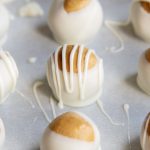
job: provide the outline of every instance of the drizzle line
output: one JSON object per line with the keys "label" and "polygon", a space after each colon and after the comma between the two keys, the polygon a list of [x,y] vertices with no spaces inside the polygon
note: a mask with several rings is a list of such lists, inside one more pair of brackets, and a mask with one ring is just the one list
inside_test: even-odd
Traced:
{"label": "drizzle line", "polygon": [[115,48],[111,49],[111,52],[116,53],[120,52],[124,50],[124,42],[119,33],[117,33],[117,31],[112,27],[113,25],[116,26],[125,26],[129,25],[130,21],[131,23],[130,18],[130,16],[126,22],[119,22],[107,20],[104,22],[105,26],[117,37],[120,42],[120,47],[119,48]]}
{"label": "drizzle line", "polygon": [[99,99],[97,102],[97,104],[101,110],[102,112],[108,119],[111,123],[112,125],[119,126],[124,126],[124,123],[117,123],[112,120],[112,119],[104,109],[103,104]]}
{"label": "drizzle line", "polygon": [[130,129],[130,121],[129,112],[130,106],[127,104],[125,104],[123,105],[125,113],[127,118],[128,124],[128,136],[129,146],[130,150],[132,149],[131,146],[131,142]]}
{"label": "drizzle line", "polygon": [[33,108],[35,108],[35,106],[31,100],[27,97],[20,91],[17,89],[15,89],[15,92],[28,102],[32,107]]}
{"label": "drizzle line", "polygon": [[38,81],[33,85],[33,89],[34,95],[40,108],[42,111],[47,121],[50,122],[51,121],[49,117],[43,107],[39,99],[37,92],[37,88],[38,88],[44,84],[42,81]]}
{"label": "drizzle line", "polygon": [[49,101],[50,103],[53,115],[54,120],[56,117],[57,117],[55,109],[54,102],[52,97],[51,96],[49,100],[51,101]]}

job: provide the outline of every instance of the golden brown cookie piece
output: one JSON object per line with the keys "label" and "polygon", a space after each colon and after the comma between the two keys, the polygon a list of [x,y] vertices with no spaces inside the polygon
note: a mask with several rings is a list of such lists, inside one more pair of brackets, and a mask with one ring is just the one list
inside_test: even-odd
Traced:
{"label": "golden brown cookie piece", "polygon": [[[66,67],[68,72],[70,72],[70,56],[74,46],[73,45],[69,45],[67,46],[66,55]],[[78,48],[75,53],[73,63],[73,67],[74,73],[78,73],[78,56],[80,48],[80,46],[78,46]],[[89,60],[88,67],[88,69],[92,69],[97,63],[97,59],[94,53],[91,53]],[[83,54],[82,57],[81,66],[82,64],[81,69],[83,73],[84,71],[85,65],[85,61],[86,55],[88,51],[88,48],[84,48]],[[59,52],[58,57],[58,65],[60,70],[62,70],[62,51],[63,47],[62,47]]]}
{"label": "golden brown cookie piece", "polygon": [[64,9],[69,13],[73,12],[78,11],[84,8],[89,4],[91,0],[64,0]]}
{"label": "golden brown cookie piece", "polygon": [[147,13],[150,13],[150,2],[143,1],[139,3],[141,3],[141,5]]}
{"label": "golden brown cookie piece", "polygon": [[146,60],[150,63],[150,47],[145,53]]}
{"label": "golden brown cookie piece", "polygon": [[[147,133],[150,137],[150,120],[148,120],[148,119],[150,115],[150,113],[149,113],[146,118],[144,122],[144,131],[145,129]],[[148,123],[148,126],[146,130],[145,127],[146,129],[146,124]]]}
{"label": "golden brown cookie piece", "polygon": [[89,142],[93,142],[95,140],[95,136],[93,127],[91,126],[89,122],[88,122],[82,117],[78,114],[73,112],[68,112],[64,114],[55,119],[49,126],[50,129],[54,132],[70,138],[76,139]]}

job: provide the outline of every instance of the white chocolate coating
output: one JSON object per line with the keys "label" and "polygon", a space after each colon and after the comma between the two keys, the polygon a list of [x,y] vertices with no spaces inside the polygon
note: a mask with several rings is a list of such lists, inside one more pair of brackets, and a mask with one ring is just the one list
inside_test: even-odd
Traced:
{"label": "white chocolate coating", "polygon": [[[86,54],[85,63],[85,69],[83,73],[81,70],[81,62],[82,54],[84,47],[85,46],[80,45],[80,50],[78,56],[79,56],[78,63],[78,68],[79,72],[74,74],[73,69],[73,61],[74,55],[78,47],[78,45],[74,45],[74,47],[71,53],[70,58],[70,72],[68,73],[66,68],[65,66],[66,62],[66,58],[64,56],[62,59],[62,63],[64,67],[62,72],[58,66],[58,53],[60,49],[60,46],[58,49],[55,53],[55,61],[53,55],[52,55],[48,61],[47,70],[47,77],[49,85],[51,88],[55,97],[59,102],[61,106],[64,104],[71,106],[78,107],[89,105],[95,102],[100,96],[102,92],[102,87],[104,75],[103,66],[103,60],[98,57],[93,50],[88,50],[88,53]],[[88,70],[89,58],[91,53],[94,53],[97,59],[97,63],[93,68]],[[66,52],[67,45],[63,45],[62,55],[65,56]]]}
{"label": "white chocolate coating", "polygon": [[4,124],[1,118],[0,121],[0,149],[3,144],[5,140],[5,129]]}
{"label": "white chocolate coating", "polygon": [[9,13],[5,7],[1,4],[0,5],[0,40],[2,40],[3,39],[5,35],[8,30],[10,22],[10,17]]}
{"label": "white chocolate coating", "polygon": [[95,136],[95,141],[93,142],[88,142],[75,139],[66,137],[62,135],[56,133],[50,130],[50,129],[48,126],[43,135],[42,141],[40,146],[40,150],[71,150],[79,150],[79,148],[83,150],[101,150],[100,139],[100,137],[98,129],[94,123],[93,121],[92,121],[86,116],[80,113],[77,113],[89,122],[92,126],[94,130]]}
{"label": "white chocolate coating", "polygon": [[134,28],[135,33],[142,39],[145,41],[150,42],[150,27],[149,29],[150,25],[150,13],[146,12],[142,6],[141,7],[140,1],[145,1],[150,2],[150,0],[134,0],[133,5],[132,3],[131,16],[131,21]]}
{"label": "white chocolate coating", "polygon": [[54,0],[52,4],[49,12],[48,23],[51,30],[56,40],[61,44],[69,43],[72,44],[77,44],[75,43],[84,44],[86,43],[96,35],[99,30],[102,24],[103,20],[103,15],[102,8],[98,0],[91,0],[91,1],[88,6],[78,11],[70,13],[67,13],[64,8],[63,2],[65,1],[63,0]]}
{"label": "white chocolate coating", "polygon": [[143,150],[150,150],[150,137],[149,139],[150,135],[148,135],[147,131],[149,127],[150,123],[150,115],[149,113],[143,125],[140,138],[142,149]]}
{"label": "white chocolate coating", "polygon": [[138,69],[138,73],[137,82],[140,88],[145,92],[150,95],[150,62],[148,62],[145,56],[145,54],[144,52],[140,58]]}
{"label": "white chocolate coating", "polygon": [[18,76],[18,70],[15,62],[11,55],[7,52],[3,51],[0,51],[0,103],[3,103],[9,95],[11,93],[15,90],[17,80]]}

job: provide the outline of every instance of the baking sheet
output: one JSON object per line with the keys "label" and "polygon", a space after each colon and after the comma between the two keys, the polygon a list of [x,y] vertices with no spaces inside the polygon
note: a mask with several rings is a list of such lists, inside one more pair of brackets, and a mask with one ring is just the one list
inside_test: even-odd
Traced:
{"label": "baking sheet", "polygon": [[[44,17],[30,18],[22,18],[18,17],[18,9],[27,2],[23,0],[16,0],[7,6],[10,11],[16,16],[15,20],[11,22],[11,26],[8,35],[8,39],[3,48],[11,52],[17,62],[20,73],[17,88],[32,100],[35,106],[34,110],[30,104],[16,93],[12,94],[4,104],[0,106],[0,116],[4,121],[6,129],[6,139],[3,150],[39,150],[40,139],[44,130],[48,124],[36,102],[32,90],[33,83],[37,80],[44,80],[45,85],[39,89],[39,95],[43,105],[51,118],[53,117],[52,112],[48,105],[48,100],[51,93],[46,81],[45,72],[45,66],[49,55],[56,49],[58,45],[52,38],[52,36],[48,28],[46,20],[49,6],[51,2],[50,0],[35,0],[40,3],[45,12]],[[117,122],[125,122],[125,127],[112,126],[106,117],[101,113],[96,104],[83,108],[78,109],[67,107],[63,110],[59,110],[56,105],[56,110],[57,114],[70,110],[78,110],[85,113],[93,119],[99,128],[101,136],[101,144],[103,150],[129,150],[129,146],[127,136],[127,120],[122,105],[128,103],[130,106],[130,121],[131,141],[132,149],[137,150],[141,150],[139,138],[141,125],[146,115],[149,111],[150,105],[150,98],[138,89],[136,82],[137,66],[139,55],[150,46],[137,38],[134,34],[131,26],[119,28],[119,32],[125,42],[125,50],[119,53],[112,53],[105,50],[108,47],[115,46],[119,46],[118,41],[107,28],[103,27],[94,40],[88,46],[95,49],[98,54],[104,59],[104,66],[105,74],[104,91],[101,99],[107,112],[111,115],[112,119]],[[128,17],[131,0],[104,0],[106,1],[101,1],[105,15],[105,19],[118,20],[126,20]],[[37,57],[37,62],[34,64],[29,64],[27,59],[31,57]]]}

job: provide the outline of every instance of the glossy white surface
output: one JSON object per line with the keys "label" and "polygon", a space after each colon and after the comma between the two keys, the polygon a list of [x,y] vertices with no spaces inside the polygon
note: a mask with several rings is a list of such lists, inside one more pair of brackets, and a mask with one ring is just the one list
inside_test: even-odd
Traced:
{"label": "glossy white surface", "polygon": [[91,0],[91,2],[84,8],[78,11],[67,13],[65,9],[64,8],[63,0],[54,0],[53,4],[50,8],[48,20],[48,23],[52,33],[57,41],[62,44],[70,43],[77,44],[75,43],[84,44],[90,41],[94,36],[95,36],[100,29],[101,26],[103,22],[103,13],[101,5],[98,1],[99,0]]}
{"label": "glossy white surface", "polygon": [[[43,106],[51,119],[53,118],[52,112],[49,104],[50,90],[46,80],[46,63],[50,54],[59,46],[51,37],[46,21],[50,4],[50,0],[35,0],[40,3],[45,12],[44,16],[40,18],[21,18],[16,15],[16,19],[11,24],[10,29],[8,32],[8,39],[3,48],[4,49],[9,50],[15,59],[20,72],[17,89],[21,91],[31,99],[35,105],[35,109],[32,108],[31,105],[16,93],[12,94],[4,104],[0,106],[0,117],[4,120],[6,131],[6,138],[4,146],[2,150],[12,150],[12,146],[14,150],[39,150],[41,137],[45,129],[49,124],[46,120],[37,104],[32,91],[33,83],[37,80],[45,80],[46,85],[38,89],[40,98]],[[119,45],[118,41],[112,34],[112,33],[103,26],[97,36],[91,44],[90,42],[87,46],[95,49],[98,55],[104,59],[104,69],[105,73],[104,90],[100,101],[103,101],[104,107],[111,117],[114,120],[118,122],[125,122],[125,126],[113,126],[109,121],[99,110],[96,104],[94,104],[88,107],[77,109],[92,118],[100,130],[101,134],[101,142],[102,150],[129,150],[127,130],[127,120],[123,108],[122,109],[123,104],[129,104],[130,108],[129,112],[130,118],[131,145],[133,150],[141,150],[140,141],[140,131],[145,117],[149,111],[150,105],[150,97],[139,89],[136,82],[138,67],[138,61],[141,54],[150,46],[135,36],[131,26],[119,28],[120,33],[125,43],[125,50],[120,53],[115,54],[105,50],[105,48]],[[105,16],[105,18],[115,20],[126,20],[129,15],[129,8],[132,0],[107,0],[103,1],[101,0]],[[25,4],[25,0],[16,0],[7,6],[10,11],[14,14]],[[56,114],[59,114],[65,111],[76,109],[69,107],[65,107],[64,110],[59,110],[55,102]],[[30,57],[36,57],[37,61],[34,65],[27,62]]]}
{"label": "glossy white surface", "polygon": [[[136,0],[134,4],[133,2],[133,5],[131,9],[131,18],[135,33],[142,39],[145,41],[150,42],[150,27],[149,29],[150,23],[150,13],[149,13],[141,6],[140,2],[137,1],[136,3]],[[146,1],[150,2],[149,0]]]}
{"label": "glossy white surface", "polygon": [[[58,55],[60,48],[60,46],[56,51],[54,56],[53,58],[53,54],[49,59],[47,63],[47,70],[46,72],[49,85],[51,88],[55,97],[59,102],[61,106],[65,105],[77,107],[81,107],[89,105],[93,103],[99,99],[102,93],[104,76],[103,64],[103,60],[96,55],[93,50],[89,48],[85,58],[85,69],[83,73],[81,70],[81,66],[83,51],[85,47],[85,46],[76,44],[78,45],[74,45],[72,52],[70,55],[70,72],[68,73],[66,69],[66,55],[67,45],[63,46],[62,56],[63,56],[62,62],[63,70],[61,71],[58,66]],[[79,45],[80,47],[79,58],[77,64],[78,62],[78,73],[74,73],[73,70],[73,66],[74,64],[73,59],[76,52],[78,48]],[[97,60],[97,64],[92,68],[88,69],[89,60],[90,56],[93,52]]]}
{"label": "glossy white surface", "polygon": [[[83,150],[100,150],[101,146],[100,141],[100,132],[97,128],[93,121],[91,120],[86,116],[84,114],[78,113],[79,115],[89,122],[92,127],[93,127],[95,139],[93,142],[88,142],[71,138],[66,137],[56,133],[52,131],[51,131],[49,127],[47,127],[43,135],[40,147],[41,149],[39,150],[67,150],[65,149],[74,150],[78,150],[79,148]],[[58,143],[59,140],[59,145]]]}

